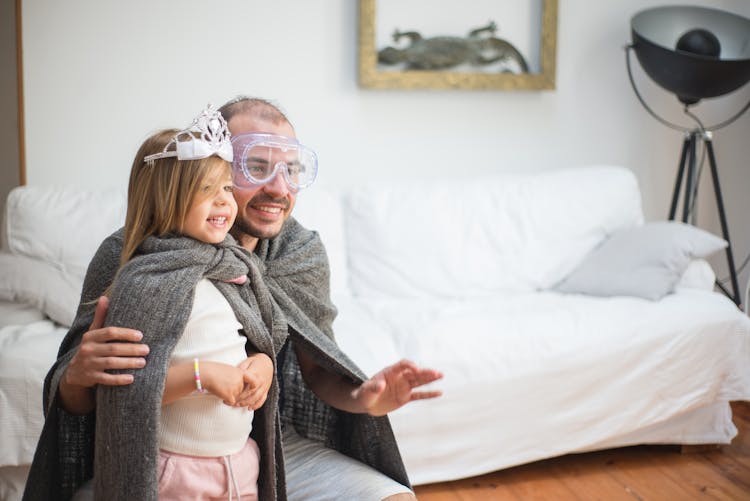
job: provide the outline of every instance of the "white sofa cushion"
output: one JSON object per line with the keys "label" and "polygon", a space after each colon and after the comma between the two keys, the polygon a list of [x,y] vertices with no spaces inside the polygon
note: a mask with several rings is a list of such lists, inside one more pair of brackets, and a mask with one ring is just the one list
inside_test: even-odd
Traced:
{"label": "white sofa cushion", "polygon": [[113,189],[105,190],[84,190],[76,187],[24,186],[15,189],[8,195],[5,220],[7,244],[11,253],[23,255],[45,261],[67,274],[82,279],[90,261],[103,239],[124,224],[126,201],[125,193]]}
{"label": "white sofa cushion", "polygon": [[[350,261],[350,287],[357,297],[483,297],[502,291],[529,291],[549,288],[569,273],[607,234],[642,223],[643,218],[637,181],[631,171],[618,167],[601,166],[552,170],[530,174],[502,174],[492,177],[430,182],[405,181],[393,184],[354,188],[346,199],[344,213]],[[425,242],[439,242],[434,247]]]}
{"label": "white sofa cushion", "polygon": [[21,325],[30,323],[45,319],[45,314],[37,308],[28,304],[21,304],[16,301],[10,300],[0,299],[0,329],[13,325]]}
{"label": "white sofa cushion", "polygon": [[0,467],[11,465],[23,465],[31,462],[44,421],[44,415],[42,405],[43,386],[45,375],[57,357],[57,351],[68,328],[57,326],[50,321],[43,320],[23,325],[12,325],[0,328],[0,445]]}
{"label": "white sofa cushion", "polygon": [[26,256],[0,252],[0,269],[2,273],[3,279],[0,283],[0,301],[9,301],[32,306],[59,324],[70,327],[75,316],[82,286],[82,281],[79,277],[70,275],[46,262]]}
{"label": "white sofa cushion", "polygon": [[[638,433],[717,402],[750,399],[749,342],[750,322],[723,294],[692,289],[684,290],[655,301],[626,297],[607,298],[560,294],[553,292],[514,293],[472,300],[398,299],[369,300],[364,305],[370,317],[378,319],[385,345],[421,365],[440,369],[445,377],[429,386],[443,390],[442,398],[412,403],[389,414],[411,481],[416,484],[463,478],[573,451],[595,448],[605,441],[617,445],[640,443]],[[693,426],[673,426],[649,436],[651,441],[666,443],[728,443],[736,433],[729,417]],[[382,352],[351,344],[349,354],[355,362],[383,366],[392,361],[392,349]]]}
{"label": "white sofa cushion", "polygon": [[325,246],[331,269],[331,293],[334,298],[350,296],[348,281],[348,276],[343,216],[342,211],[341,195],[337,190],[321,185],[314,185],[298,194],[296,204],[292,214],[304,227],[318,232]]}
{"label": "white sofa cushion", "polygon": [[676,292],[682,289],[697,289],[709,291],[713,290],[715,285],[716,276],[710,264],[705,259],[693,259],[686,268],[675,287]]}
{"label": "white sofa cushion", "polygon": [[[84,190],[73,187],[26,186],[14,189],[8,197],[5,221],[5,232],[9,251],[48,262],[65,273],[82,279],[89,262],[102,240],[124,224],[126,205],[126,193],[116,190]],[[349,295],[343,227],[343,221],[340,196],[336,190],[315,185],[299,194],[293,214],[305,227],[318,231],[325,244],[331,266],[331,287],[333,295]]]}

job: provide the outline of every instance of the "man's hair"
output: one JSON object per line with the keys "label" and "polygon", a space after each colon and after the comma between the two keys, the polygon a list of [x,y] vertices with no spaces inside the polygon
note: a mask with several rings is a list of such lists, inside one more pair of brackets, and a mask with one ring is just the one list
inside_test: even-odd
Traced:
{"label": "man's hair", "polygon": [[245,114],[257,117],[275,124],[283,123],[287,123],[291,125],[291,122],[277,104],[272,103],[271,101],[260,98],[245,96],[237,96],[220,107],[219,111],[228,123],[233,116]]}
{"label": "man's hair", "polygon": [[161,152],[179,131],[175,128],[157,132],[146,139],[137,152],[132,165],[129,183],[123,247],[120,264],[124,265],[135,253],[138,247],[150,236],[158,236],[173,232],[181,233],[189,210],[208,176],[220,169],[231,172],[231,164],[217,156],[194,160],[179,160],[175,157],[165,157],[144,163],[144,156]]}

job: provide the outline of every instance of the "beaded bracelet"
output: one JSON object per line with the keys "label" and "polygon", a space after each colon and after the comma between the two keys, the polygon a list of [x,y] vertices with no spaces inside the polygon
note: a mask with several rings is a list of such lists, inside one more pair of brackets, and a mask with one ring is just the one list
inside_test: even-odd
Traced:
{"label": "beaded bracelet", "polygon": [[199,366],[199,360],[198,358],[194,358],[194,372],[196,388],[199,393],[202,393],[206,391],[202,386],[200,375]]}

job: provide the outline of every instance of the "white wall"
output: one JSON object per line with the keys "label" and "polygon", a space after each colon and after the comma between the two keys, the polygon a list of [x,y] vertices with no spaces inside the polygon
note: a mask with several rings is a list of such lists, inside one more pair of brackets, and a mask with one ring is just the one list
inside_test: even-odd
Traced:
{"label": "white wall", "polygon": [[[24,69],[28,184],[125,185],[134,152],[148,133],[160,127],[185,125],[209,101],[218,105],[237,94],[251,94],[279,100],[295,124],[300,138],[319,152],[322,183],[347,186],[374,177],[398,180],[400,175],[421,176],[469,175],[504,170],[530,170],[591,163],[623,164],[633,169],[640,180],[647,219],[665,218],[683,136],[657,123],[640,107],[627,82],[623,47],[629,40],[629,19],[636,11],[656,5],[682,3],[712,6],[750,17],[750,2],[743,0],[670,1],[664,0],[560,1],[557,49],[557,90],[541,92],[465,91],[374,91],[357,87],[357,2],[353,0],[281,0],[171,1],[23,0]],[[716,134],[715,144],[737,262],[750,250],[750,225],[744,225],[744,215],[750,213],[750,112],[732,126]],[[733,94],[698,107],[708,123],[719,121],[750,99],[750,85]],[[654,87],[636,64],[636,77],[646,98],[662,113],[678,121],[682,115],[674,97]],[[710,182],[701,189],[701,225],[718,231]],[[723,259],[715,262],[722,275]]]}

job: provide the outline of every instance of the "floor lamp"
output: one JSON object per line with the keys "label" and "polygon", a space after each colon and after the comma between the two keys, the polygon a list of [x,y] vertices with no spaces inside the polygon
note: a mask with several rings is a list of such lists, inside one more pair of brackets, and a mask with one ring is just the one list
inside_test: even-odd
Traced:
{"label": "floor lamp", "polygon": [[[712,133],[738,119],[750,106],[750,101],[730,118],[720,123],[706,127],[690,109],[703,99],[721,96],[737,90],[750,80],[750,19],[719,10],[692,6],[669,6],[643,10],[631,18],[631,43],[626,48],[626,65],[633,90],[644,108],[661,123],[684,133],[684,140],[670,206],[669,219],[675,219],[680,192],[684,189],[682,212],[682,221],[687,223],[697,196],[698,176],[698,149],[701,145],[707,154],[723,238],[728,242],[726,257],[730,275],[732,291],[728,291],[724,285],[717,281],[720,288],[738,305],[741,301],[735,265],[712,140]],[[659,116],[644,100],[637,88],[631,70],[631,52],[635,53],[646,74],[661,87],[675,94],[685,113],[696,124],[689,127],[675,124]]]}

